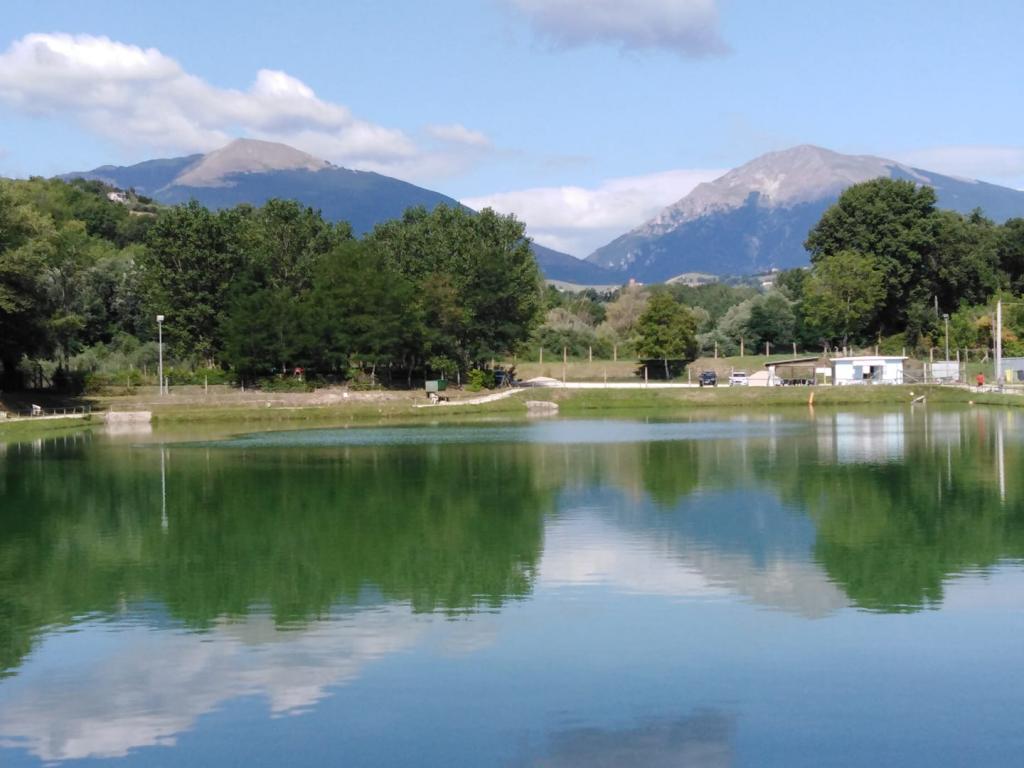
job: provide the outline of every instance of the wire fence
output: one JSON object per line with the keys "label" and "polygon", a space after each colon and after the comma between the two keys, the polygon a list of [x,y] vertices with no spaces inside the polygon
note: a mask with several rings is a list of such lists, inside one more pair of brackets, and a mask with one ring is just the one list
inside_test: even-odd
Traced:
{"label": "wire fence", "polygon": [[0,419],[29,418],[49,418],[65,416],[88,415],[91,413],[91,407],[86,405],[69,407],[55,408],[46,408],[37,405],[33,405],[28,409],[0,411]]}

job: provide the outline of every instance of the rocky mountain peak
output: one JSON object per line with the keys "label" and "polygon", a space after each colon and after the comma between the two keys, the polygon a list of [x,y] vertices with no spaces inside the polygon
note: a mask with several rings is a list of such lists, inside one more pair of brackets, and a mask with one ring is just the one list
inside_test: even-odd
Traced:
{"label": "rocky mountain peak", "polygon": [[192,187],[214,187],[230,185],[229,177],[235,174],[291,170],[302,170],[317,171],[331,167],[331,163],[281,143],[250,139],[236,139],[224,147],[206,154],[174,179],[173,185]]}
{"label": "rocky mountain peak", "polygon": [[973,180],[954,178],[871,155],[845,155],[810,144],[762,155],[695,189],[652,219],[590,254],[588,262],[643,281],[659,281],[687,272],[738,275],[805,265],[808,257],[803,245],[809,231],[847,187],[878,178],[902,179],[934,188],[939,207],[966,213],[978,207],[997,222],[1024,214],[1024,192]]}
{"label": "rocky mountain peak", "polygon": [[665,209],[654,219],[635,230],[647,234],[660,234],[671,230],[686,222],[714,212],[737,208],[745,204],[752,195],[757,195],[758,205],[766,207],[788,207],[835,194],[853,184],[892,174],[890,169],[901,166],[893,161],[866,155],[846,155],[812,145],[801,145],[789,149],[768,153],[732,170],[716,180],[699,185],[687,196]]}

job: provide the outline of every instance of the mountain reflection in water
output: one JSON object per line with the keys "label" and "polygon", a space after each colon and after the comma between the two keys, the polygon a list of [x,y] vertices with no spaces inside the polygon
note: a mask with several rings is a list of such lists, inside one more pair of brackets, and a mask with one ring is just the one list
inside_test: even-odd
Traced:
{"label": "mountain reflection in water", "polygon": [[[498,715],[489,737],[510,765],[523,759],[522,734],[542,742],[529,760],[541,765],[618,764],[607,756],[651,754],[642,764],[733,765],[733,733],[743,733],[745,713],[724,701],[713,678],[691,671],[705,695],[680,710],[650,686],[617,706],[573,700],[571,676],[562,693],[526,695],[511,682],[574,637],[578,656],[566,665],[642,664],[665,639],[649,634],[625,650],[617,633],[594,616],[631,616],[636,627],[665,614],[715,634],[734,621],[761,627],[802,627],[806,643],[838,621],[872,631],[868,616],[944,610],[947,593],[960,589],[970,604],[1019,607],[1024,540],[1021,421],[1012,411],[915,409],[881,412],[830,412],[677,423],[552,421],[537,425],[370,430],[320,430],[252,436],[206,444],[148,445],[89,435],[0,446],[0,674],[0,755],[28,762],[94,757],[132,760],[143,747],[173,747],[205,717],[256,696],[272,717],[316,714],[345,703],[340,691],[355,687],[376,702],[399,667],[429,689],[449,666],[469,688],[485,663],[510,703],[507,724]],[[661,649],[659,660],[672,666],[672,650]],[[355,743],[359,729],[334,736]],[[1003,584],[998,600],[984,585]]]}

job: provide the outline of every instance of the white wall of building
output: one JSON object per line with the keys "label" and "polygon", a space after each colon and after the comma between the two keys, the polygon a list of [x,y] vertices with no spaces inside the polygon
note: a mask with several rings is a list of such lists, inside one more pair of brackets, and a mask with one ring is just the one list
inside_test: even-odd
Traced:
{"label": "white wall of building", "polygon": [[860,356],[854,357],[836,358],[832,360],[834,373],[833,384],[837,385],[858,384],[903,384],[904,358],[900,356]]}

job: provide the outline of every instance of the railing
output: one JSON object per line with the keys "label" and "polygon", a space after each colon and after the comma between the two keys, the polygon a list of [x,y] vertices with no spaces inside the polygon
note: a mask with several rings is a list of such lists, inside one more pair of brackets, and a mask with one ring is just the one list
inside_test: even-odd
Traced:
{"label": "railing", "polygon": [[9,411],[0,411],[0,419],[7,418],[49,418],[63,416],[88,415],[91,413],[91,407],[86,405],[60,408],[43,408],[42,406],[32,405],[30,409]]}

